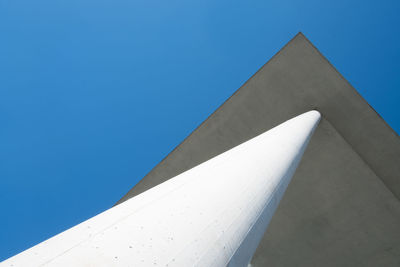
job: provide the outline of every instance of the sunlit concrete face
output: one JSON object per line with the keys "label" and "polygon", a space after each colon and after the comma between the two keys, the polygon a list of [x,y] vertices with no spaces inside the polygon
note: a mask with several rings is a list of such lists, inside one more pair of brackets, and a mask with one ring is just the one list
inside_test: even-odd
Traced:
{"label": "sunlit concrete face", "polygon": [[354,89],[311,44],[303,35],[299,34],[250,79],[225,103],[132,189],[121,201],[128,199],[162,182],[268,130],[290,118],[312,109],[318,109],[324,118],[307,151],[253,259],[251,266],[400,266],[400,177],[400,139]]}
{"label": "sunlit concrete face", "polygon": [[318,111],[309,111],[278,126],[167,181],[68,230],[1,263],[0,266],[160,266],[247,267],[295,171],[321,117]]}

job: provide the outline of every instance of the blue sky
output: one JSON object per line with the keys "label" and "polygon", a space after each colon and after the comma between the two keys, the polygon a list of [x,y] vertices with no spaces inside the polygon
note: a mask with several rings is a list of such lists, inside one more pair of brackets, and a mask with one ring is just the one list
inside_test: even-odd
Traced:
{"label": "blue sky", "polygon": [[400,132],[400,115],[398,107],[400,99],[400,1],[362,1],[343,0],[327,1],[298,1],[276,0],[229,1],[85,0],[0,0],[0,261],[40,242],[110,207],[138,181],[299,31],[303,32],[389,124],[395,131]]}

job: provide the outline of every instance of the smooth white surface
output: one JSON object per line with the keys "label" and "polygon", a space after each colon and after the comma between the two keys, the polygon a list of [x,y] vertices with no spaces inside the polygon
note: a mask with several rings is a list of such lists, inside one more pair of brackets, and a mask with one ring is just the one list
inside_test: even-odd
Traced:
{"label": "smooth white surface", "polygon": [[3,262],[0,266],[166,266],[247,266],[299,162],[307,144],[320,118],[318,111],[310,111],[293,119],[171,179],[58,235],[35,246]]}

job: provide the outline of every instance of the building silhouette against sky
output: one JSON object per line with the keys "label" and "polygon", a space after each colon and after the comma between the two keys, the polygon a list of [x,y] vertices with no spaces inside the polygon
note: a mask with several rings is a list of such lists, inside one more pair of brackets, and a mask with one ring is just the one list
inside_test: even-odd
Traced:
{"label": "building silhouette against sky", "polygon": [[[251,260],[251,266],[400,266],[400,138],[306,38],[303,34],[299,33],[163,160],[155,167],[116,204],[122,203],[160,184],[242,144],[297,116],[313,110],[321,113],[321,119],[311,139],[298,167]],[[59,247],[51,245],[56,251],[51,259],[39,260],[40,264],[50,264],[64,257],[68,251],[91,249],[96,251],[96,247],[84,247],[123,220],[122,217],[95,232],[85,227],[77,239],[67,245],[62,244],[62,237],[58,242]],[[35,258],[34,248],[3,262],[4,266],[12,266],[14,260]],[[98,248],[104,257],[115,258],[114,264],[119,266],[117,251]],[[233,186],[234,180],[231,185],[227,181],[220,190],[221,197]],[[121,240],[110,237],[97,243],[117,244]],[[212,191],[213,183],[208,181],[207,185]],[[231,261],[229,266],[241,266]],[[95,259],[96,252],[87,256]],[[142,266],[152,266],[146,262]],[[219,200],[215,199],[216,206]],[[210,264],[205,266],[218,266]]]}

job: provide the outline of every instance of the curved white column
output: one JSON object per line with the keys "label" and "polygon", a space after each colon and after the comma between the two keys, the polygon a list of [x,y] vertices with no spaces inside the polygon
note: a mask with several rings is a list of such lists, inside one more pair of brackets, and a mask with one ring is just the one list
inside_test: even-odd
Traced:
{"label": "curved white column", "polygon": [[320,114],[316,111],[310,111],[278,126],[153,188],[78,225],[3,262],[0,266],[183,266],[247,266],[298,164],[310,138],[320,119]]}

